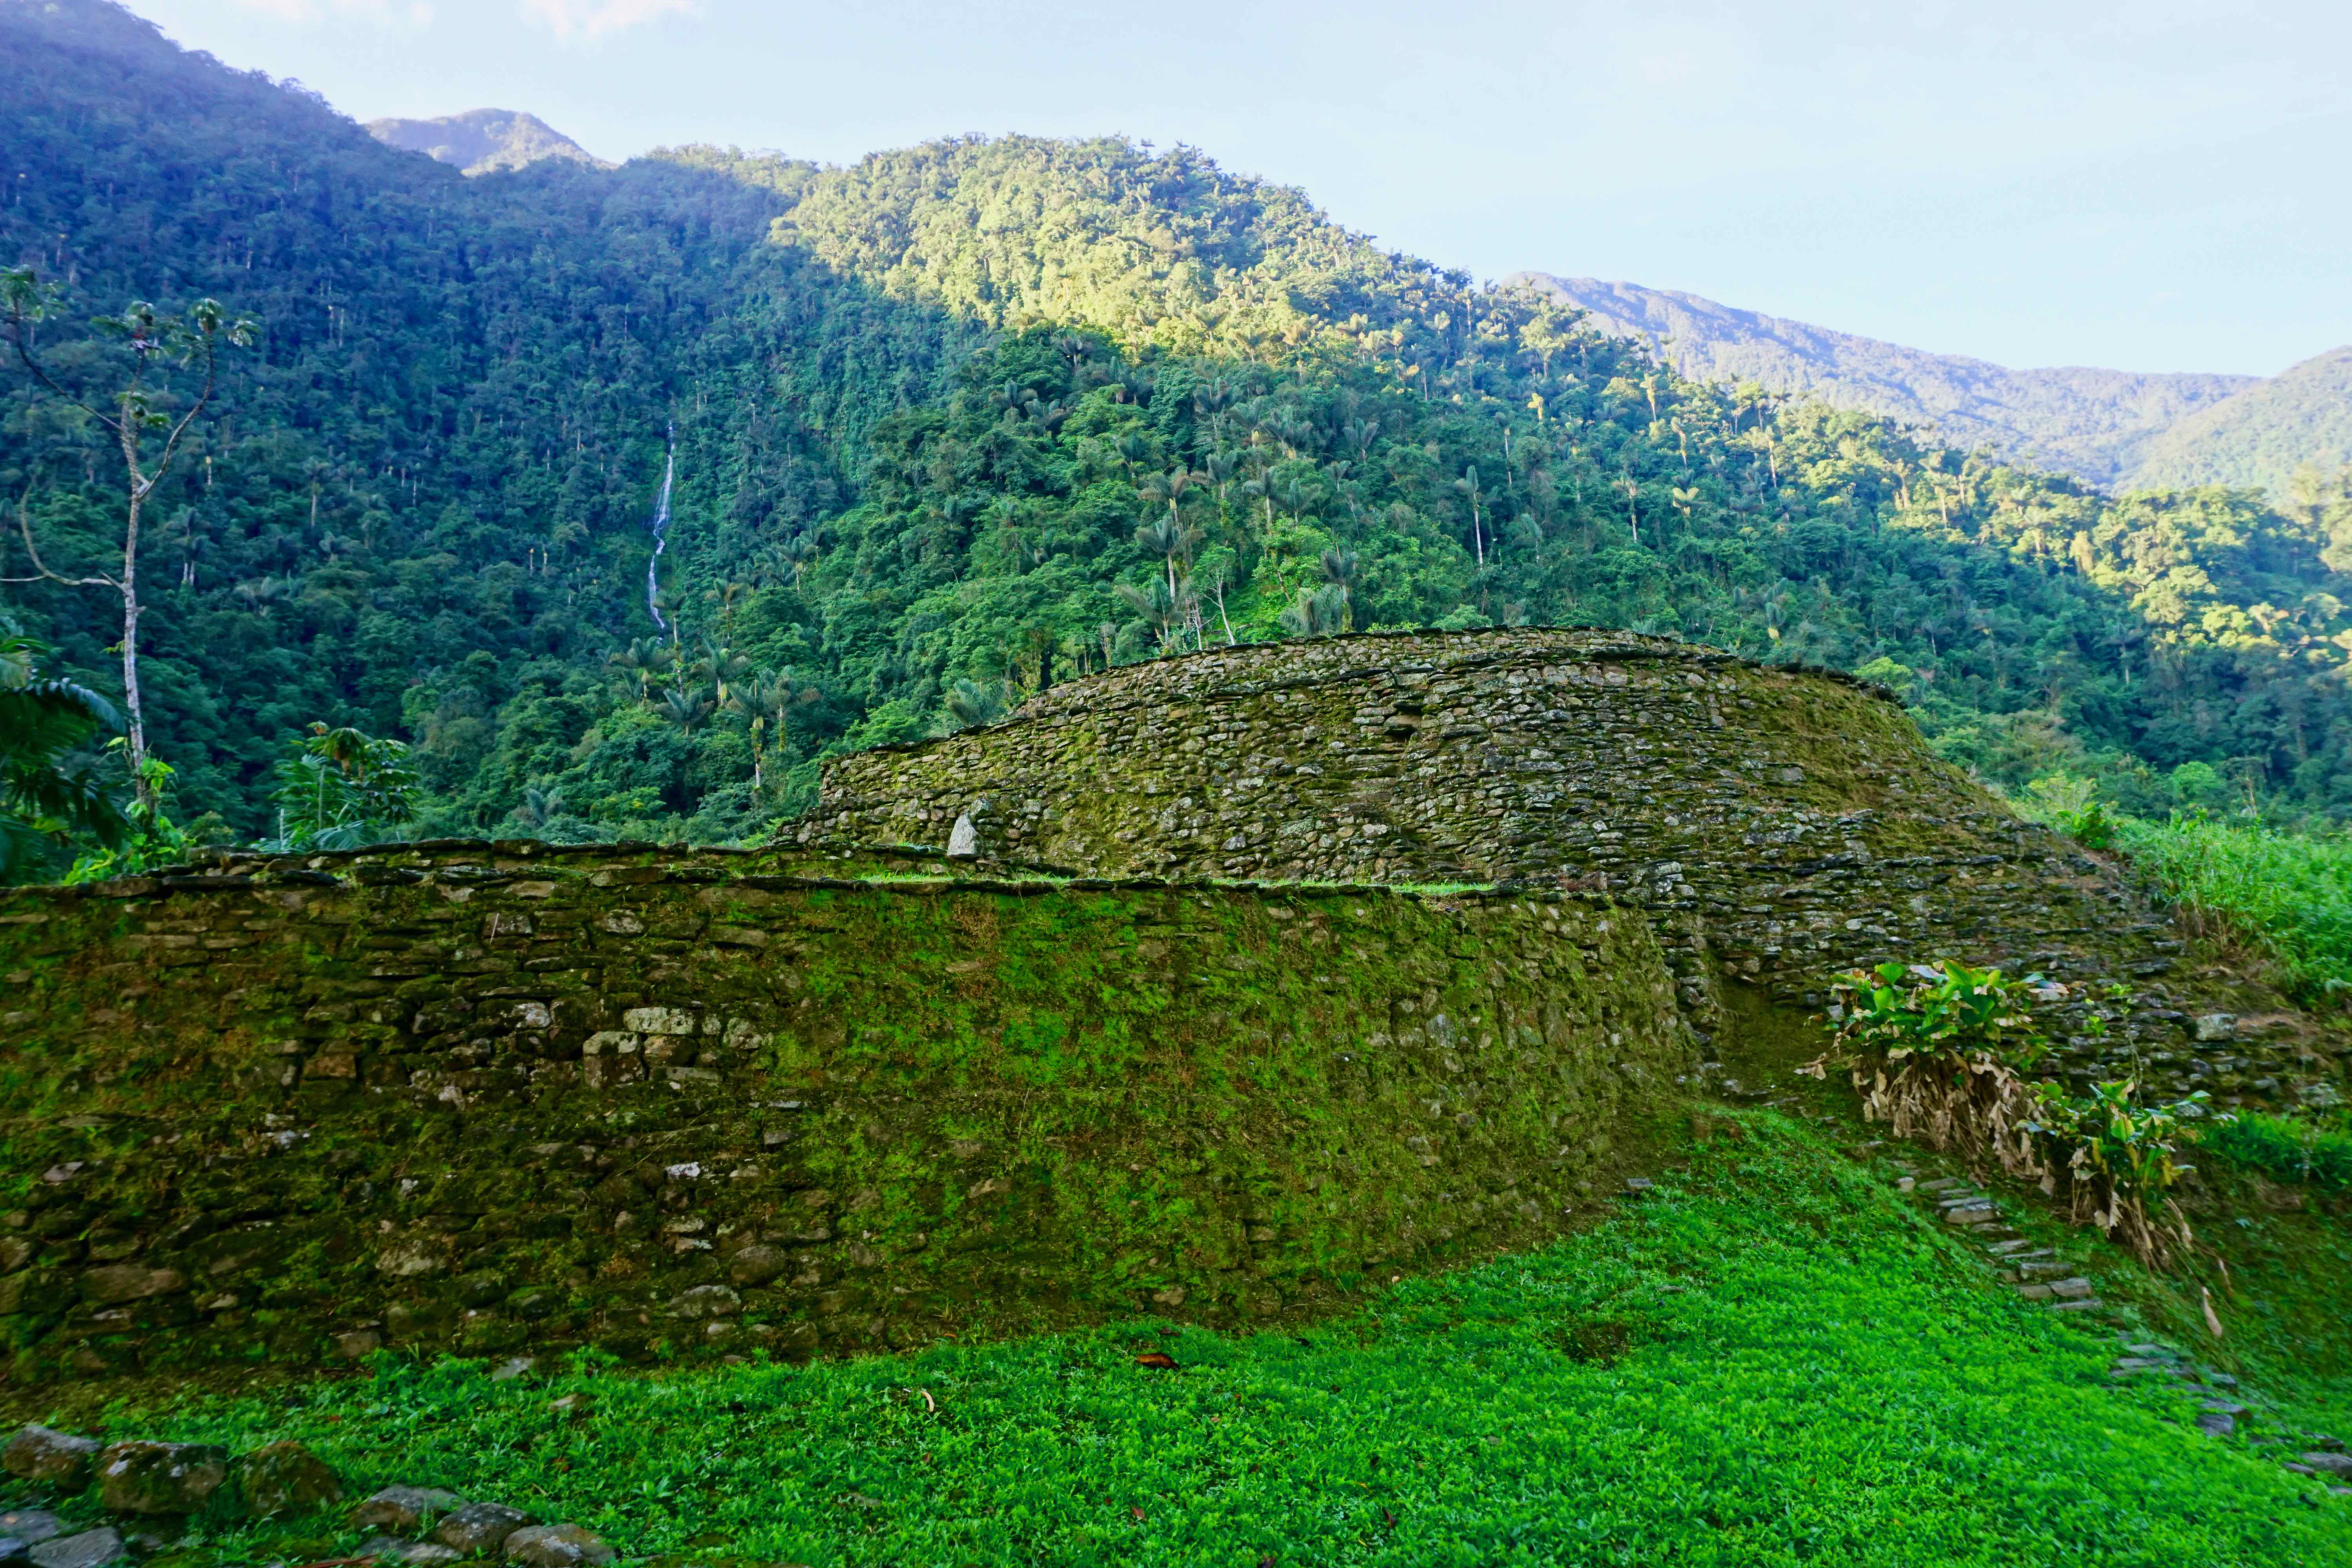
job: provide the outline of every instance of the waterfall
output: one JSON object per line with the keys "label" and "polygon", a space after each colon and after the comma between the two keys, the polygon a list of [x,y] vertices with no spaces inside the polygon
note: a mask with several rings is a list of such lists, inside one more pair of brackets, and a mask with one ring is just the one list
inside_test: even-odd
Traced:
{"label": "waterfall", "polygon": [[656,605],[657,563],[667,543],[666,533],[670,519],[670,505],[675,469],[675,434],[673,423],[668,428],[666,467],[656,513],[649,527],[656,543],[647,566],[646,591],[648,611],[659,628],[666,631],[670,628]]}

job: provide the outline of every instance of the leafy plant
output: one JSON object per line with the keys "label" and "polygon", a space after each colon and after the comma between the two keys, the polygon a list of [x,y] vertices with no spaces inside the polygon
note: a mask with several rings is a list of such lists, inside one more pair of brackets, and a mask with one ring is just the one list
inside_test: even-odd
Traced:
{"label": "leafy plant", "polygon": [[419,774],[409,760],[409,747],[397,741],[369,736],[355,729],[312,722],[308,736],[295,742],[292,753],[277,763],[272,773],[278,783],[270,797],[280,812],[277,847],[289,850],[348,848],[378,838],[414,817],[421,786]]}
{"label": "leafy plant", "polygon": [[1998,968],[1974,969],[1949,960],[1939,965],[1880,964],[1874,971],[1852,971],[1832,985],[1833,1049],[1812,1068],[1822,1077],[1833,1056],[1861,1093],[1865,1118],[1888,1122],[1899,1137],[1921,1136],[1939,1150],[1957,1142],[1990,1152],[2014,1175],[2043,1175],[2042,1155],[2025,1129],[2034,1103],[2022,1075],[2047,1049],[2047,1040],[2033,1024],[2030,983],[2008,978]]}
{"label": "leafy plant", "polygon": [[[2210,1097],[2201,1090],[2168,1106],[2145,1106],[2135,1103],[2136,1082],[2123,1080],[2095,1083],[2085,1099],[2069,1099],[2053,1084],[2036,1085],[2037,1110],[2028,1130],[2055,1145],[2064,1160],[2072,1216],[2077,1224],[2088,1223],[2124,1245],[2152,1268],[2160,1267],[2195,1242],[2179,1205],[2167,1195],[2181,1176],[2194,1170],[2175,1159],[2180,1144],[2195,1136],[2187,1121]],[[2057,1175],[2044,1176],[2044,1191],[2055,1194]]]}
{"label": "leafy plant", "polygon": [[113,707],[97,693],[72,681],[41,675],[37,664],[47,649],[11,623],[0,619],[0,882],[19,881],[50,863],[58,848],[77,836],[91,838],[105,849],[126,843],[134,829],[112,789],[94,777],[87,766],[68,768],[67,755],[99,729],[120,723]]}

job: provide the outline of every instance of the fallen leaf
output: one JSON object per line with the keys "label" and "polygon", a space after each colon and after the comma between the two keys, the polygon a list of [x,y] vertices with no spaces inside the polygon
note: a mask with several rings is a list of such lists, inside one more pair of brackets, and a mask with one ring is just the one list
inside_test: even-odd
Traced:
{"label": "fallen leaf", "polygon": [[1145,1510],[1139,1506],[1131,1505],[1129,1510],[1132,1516],[1136,1521],[1140,1521],[1146,1518]]}
{"label": "fallen leaf", "polygon": [[2210,1331],[2217,1341],[2224,1337],[2222,1324],[2215,1310],[2209,1289],[2200,1286],[2203,1314]]}
{"label": "fallen leaf", "polygon": [[1178,1363],[1168,1354],[1157,1351],[1138,1355],[1135,1359],[1137,1365],[1154,1369],[1175,1370]]}

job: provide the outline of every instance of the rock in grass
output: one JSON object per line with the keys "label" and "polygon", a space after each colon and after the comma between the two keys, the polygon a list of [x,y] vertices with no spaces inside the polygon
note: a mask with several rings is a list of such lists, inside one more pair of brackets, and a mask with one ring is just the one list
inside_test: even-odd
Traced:
{"label": "rock in grass", "polygon": [[414,1535],[435,1519],[465,1507],[467,1501],[457,1493],[436,1489],[392,1486],[382,1489],[355,1507],[352,1520],[354,1528],[384,1530],[404,1535]]}
{"label": "rock in grass", "polygon": [[0,1535],[0,1564],[23,1564],[29,1562],[29,1547],[22,1539]]}
{"label": "rock in grass", "polygon": [[0,1512],[0,1539],[12,1539],[27,1547],[52,1539],[61,1532],[63,1526],[58,1515],[46,1510],[27,1509]]}
{"label": "rock in grass", "polygon": [[432,1534],[435,1541],[466,1554],[497,1550],[509,1536],[538,1522],[532,1516],[507,1506],[488,1501],[467,1504],[444,1519]]}
{"label": "rock in grass", "polygon": [[33,1424],[24,1427],[0,1451],[0,1467],[22,1479],[46,1484],[64,1491],[79,1490],[88,1481],[92,1460],[101,1446],[95,1441]]}
{"label": "rock in grass", "polygon": [[343,1496],[336,1473],[302,1444],[280,1441],[254,1451],[237,1461],[237,1477],[248,1514],[257,1519],[337,1503]]}
{"label": "rock in grass", "polygon": [[577,1525],[565,1523],[519,1530],[507,1538],[504,1547],[506,1558],[527,1568],[574,1568],[581,1564],[599,1565],[610,1563],[616,1555],[614,1549],[597,1535]]}
{"label": "rock in grass", "polygon": [[101,1502],[110,1511],[137,1514],[187,1514],[198,1510],[228,1477],[227,1450],[215,1446],[134,1440],[112,1445],[97,1455],[96,1466]]}
{"label": "rock in grass", "polygon": [[2300,1456],[2303,1463],[2314,1472],[2342,1479],[2352,1479],[2352,1454],[2319,1451],[2305,1452]]}
{"label": "rock in grass", "polygon": [[129,1560],[128,1546],[120,1532],[109,1526],[43,1542],[30,1549],[29,1561],[37,1568],[98,1568]]}
{"label": "rock in grass", "polygon": [[415,1568],[424,1568],[460,1561],[463,1554],[452,1548],[435,1542],[410,1542],[389,1536],[378,1536],[362,1543],[354,1553],[357,1558],[373,1560],[379,1563],[405,1564]]}

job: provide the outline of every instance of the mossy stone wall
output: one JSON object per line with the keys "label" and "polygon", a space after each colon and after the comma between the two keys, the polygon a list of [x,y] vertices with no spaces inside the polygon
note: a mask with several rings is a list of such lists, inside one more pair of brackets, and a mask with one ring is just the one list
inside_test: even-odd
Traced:
{"label": "mossy stone wall", "polygon": [[1117,669],[1044,693],[1005,723],[829,763],[818,809],[797,831],[813,855],[888,842],[946,851],[959,818],[972,824],[978,863],[1037,863],[1087,874],[1433,882],[1521,880],[1599,890],[1653,913],[1676,945],[1707,955],[1704,990],[1726,980],[1752,983],[1795,1006],[1821,1005],[1830,974],[1860,964],[1956,958],[2073,982],[2057,1067],[2078,1082],[2137,1071],[2154,1089],[2275,1098],[2333,1070],[2338,1037],[2287,1019],[2283,998],[2242,975],[2187,963],[2170,918],[2107,863],[2015,814],[1929,752],[1907,714],[1884,691],[1832,672],[1766,666],[1689,645],[1588,630],[1378,635],[1216,650]]}
{"label": "mossy stone wall", "polygon": [[379,1343],[491,1353],[595,1343],[622,1354],[840,1352],[1142,1310],[1242,1321],[1309,1306],[1373,1277],[1550,1235],[1584,1206],[1630,1116],[1664,1101],[1695,1049],[1652,924],[1575,894],[1421,898],[1388,890],[811,881],[772,857],[440,843],[395,853],[218,862],[184,876],[12,894],[1,904],[0,1323],[17,1377],[356,1356]]}

